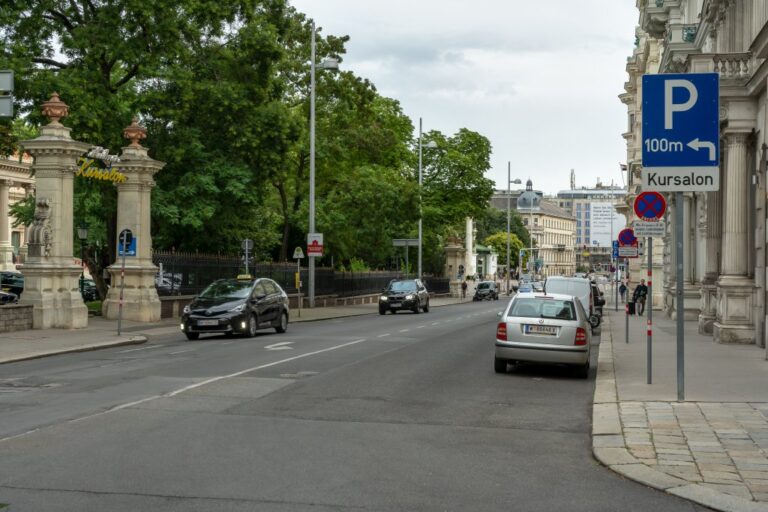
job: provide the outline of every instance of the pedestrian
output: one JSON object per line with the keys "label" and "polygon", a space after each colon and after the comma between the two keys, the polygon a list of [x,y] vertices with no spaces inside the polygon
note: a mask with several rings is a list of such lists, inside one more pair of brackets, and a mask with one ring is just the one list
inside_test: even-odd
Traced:
{"label": "pedestrian", "polygon": [[636,311],[639,316],[643,316],[648,290],[644,280],[645,279],[641,279],[640,283],[635,289],[633,295],[633,300],[636,304]]}
{"label": "pedestrian", "polygon": [[466,298],[466,293],[468,285],[467,284],[466,280],[464,280],[461,285],[462,295],[462,299]]}
{"label": "pedestrian", "polygon": [[625,303],[625,299],[627,288],[623,281],[619,287],[619,291],[621,298],[622,303]]}

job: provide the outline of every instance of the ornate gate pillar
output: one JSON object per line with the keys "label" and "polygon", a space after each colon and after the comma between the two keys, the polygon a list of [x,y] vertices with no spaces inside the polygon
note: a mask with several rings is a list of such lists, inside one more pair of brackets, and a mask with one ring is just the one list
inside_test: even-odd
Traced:
{"label": "ornate gate pillar", "polygon": [[11,180],[0,179],[0,270],[15,270],[15,266],[13,262],[13,247],[11,241],[9,211],[9,197],[11,184]]}
{"label": "ornate gate pillar", "polygon": [[[132,124],[124,130],[124,137],[130,140],[132,144],[123,148],[119,164],[120,170],[126,177],[126,181],[118,184],[117,233],[125,229],[131,230],[136,241],[135,255],[127,255],[126,260],[123,299],[123,319],[144,322],[154,322],[161,319],[161,305],[155,286],[155,278],[158,268],[153,264],[151,255],[152,245],[150,224],[151,204],[151,190],[155,185],[154,174],[164,167],[165,163],[150,158],[147,153],[147,149],[140,145],[139,141],[146,137],[146,129],[140,126],[135,117]],[[111,286],[102,306],[102,313],[105,318],[114,319],[118,318],[119,306],[121,264],[122,258],[118,256],[117,261],[107,269],[111,275]]]}
{"label": "ornate gate pillar", "polygon": [[22,142],[23,148],[36,158],[33,167],[36,178],[36,206],[33,223],[28,232],[28,258],[20,268],[25,278],[25,287],[20,303],[33,305],[33,329],[56,328],[82,328],[88,325],[88,312],[80,294],[78,284],[81,268],[73,262],[73,182],[78,158],[90,149],[90,145],[70,139],[71,129],[62,125],[58,120],[68,115],[68,106],[54,93],[48,102],[43,103],[42,114],[51,119],[49,124],[42,127],[38,138]]}

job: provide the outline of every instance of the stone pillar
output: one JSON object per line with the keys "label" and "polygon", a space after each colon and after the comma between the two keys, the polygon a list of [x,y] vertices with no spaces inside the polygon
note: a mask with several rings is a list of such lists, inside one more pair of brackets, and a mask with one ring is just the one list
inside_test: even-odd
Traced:
{"label": "stone pillar", "polygon": [[717,301],[716,318],[713,328],[714,340],[719,343],[755,343],[755,332],[753,322],[753,282],[748,277],[747,261],[748,197],[749,192],[747,158],[749,132],[732,132],[724,135],[727,148],[724,176],[723,219],[721,266],[721,274],[717,281]]}
{"label": "stone pillar", "polygon": [[39,137],[21,144],[35,159],[33,167],[36,179],[36,206],[33,223],[27,232],[29,248],[27,260],[20,268],[25,278],[25,289],[20,303],[33,305],[33,325],[34,329],[59,328],[82,328],[88,325],[88,313],[79,291],[78,282],[81,270],[73,261],[73,182],[78,158],[91,147],[87,144],[73,140],[70,136],[71,129],[62,125],[58,120],[68,115],[68,106],[54,93],[49,101],[43,104],[42,113],[52,120],[49,124],[41,128]]}
{"label": "stone pillar", "polygon": [[[703,334],[712,334],[716,317],[717,297],[717,288],[716,283],[718,278],[721,247],[722,215],[722,195],[720,191],[706,193],[706,249],[704,275],[701,286],[701,312],[699,316],[699,332]],[[722,178],[719,183],[723,184]]]}
{"label": "stone pillar", "polygon": [[13,247],[11,241],[10,229],[9,202],[9,190],[12,183],[8,180],[0,180],[0,270],[16,270],[15,266],[13,262]]}
{"label": "stone pillar", "polygon": [[[130,145],[123,148],[119,164],[120,172],[126,176],[126,181],[118,184],[118,200],[117,227],[118,233],[124,229],[131,230],[136,241],[136,253],[126,257],[123,298],[123,319],[144,322],[155,322],[160,320],[161,305],[155,286],[155,276],[158,270],[152,261],[152,243],[150,226],[151,200],[151,190],[154,186],[154,175],[166,165],[149,157],[146,150],[138,141],[146,137],[146,130],[134,119],[131,125],[124,130],[124,136],[131,141]],[[118,256],[117,260],[109,269],[112,284],[102,305],[102,313],[105,318],[116,319],[119,313],[119,303],[122,257]]]}
{"label": "stone pillar", "polygon": [[[684,270],[684,285],[683,296],[684,320],[697,320],[700,313],[700,289],[695,279],[696,263],[694,255],[695,237],[695,213],[693,199],[690,193],[683,194],[683,204],[679,206],[683,208],[684,218],[683,232],[684,240],[683,252]],[[672,317],[676,319],[676,311]]]}
{"label": "stone pillar", "polygon": [[465,227],[466,231],[465,236],[465,246],[466,250],[465,261],[465,272],[468,277],[476,273],[476,255],[474,241],[474,225],[473,220],[470,216],[465,219]]}

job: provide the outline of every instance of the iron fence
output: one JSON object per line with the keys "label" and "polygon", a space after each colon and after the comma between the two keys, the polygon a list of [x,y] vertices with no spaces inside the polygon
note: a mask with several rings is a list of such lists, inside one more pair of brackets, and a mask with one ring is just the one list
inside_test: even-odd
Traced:
{"label": "iron fence", "polygon": [[[228,278],[245,273],[245,266],[242,257],[237,255],[207,254],[166,251],[153,251],[153,261],[161,270],[156,277],[156,286],[160,295],[194,295],[199,293],[209,284],[217,279]],[[331,268],[316,268],[315,277],[315,296],[330,295],[344,297],[377,293],[386,287],[391,280],[406,277],[399,271],[338,272]],[[294,263],[280,263],[269,262],[250,264],[248,270],[251,275],[273,279],[289,294],[297,293],[295,278],[298,266]],[[435,293],[449,293],[449,279],[430,276],[423,278],[428,290]],[[308,268],[302,267],[300,272],[302,292],[306,294],[308,283]]]}

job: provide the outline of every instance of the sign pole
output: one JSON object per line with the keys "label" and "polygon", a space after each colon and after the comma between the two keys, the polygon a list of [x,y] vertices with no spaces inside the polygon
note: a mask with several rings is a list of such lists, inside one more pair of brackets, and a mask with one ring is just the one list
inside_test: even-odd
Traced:
{"label": "sign pole", "polygon": [[[648,255],[647,266],[647,278],[648,294],[646,297],[647,321],[647,384],[652,384],[652,326],[653,304],[652,270],[652,263],[653,241],[653,237],[647,237],[647,244]],[[650,298],[650,303],[648,302]]]}
{"label": "sign pole", "polygon": [[302,300],[301,291],[301,264],[300,266],[301,259],[297,257],[297,279],[298,301],[298,316],[300,319],[301,315]]}
{"label": "sign pole", "polygon": [[[629,289],[627,289],[627,299],[625,307],[625,343],[629,344]],[[626,274],[629,267],[629,259],[625,257],[625,272]]]}
{"label": "sign pole", "polygon": [[124,288],[124,281],[126,261],[126,255],[128,248],[128,237],[124,230],[123,232],[122,241],[123,248],[122,253],[120,287],[118,310],[117,334],[120,336],[121,332],[123,312]]}
{"label": "sign pole", "polygon": [[683,196],[683,192],[675,192],[675,228],[676,250],[676,310],[677,316],[676,320],[677,326],[677,399],[681,402],[685,400],[684,380],[684,303],[683,299],[684,293],[684,263],[683,259],[684,235],[683,223],[684,219]]}

